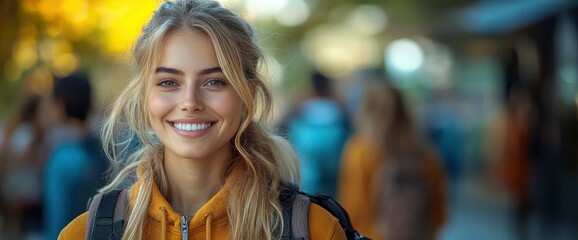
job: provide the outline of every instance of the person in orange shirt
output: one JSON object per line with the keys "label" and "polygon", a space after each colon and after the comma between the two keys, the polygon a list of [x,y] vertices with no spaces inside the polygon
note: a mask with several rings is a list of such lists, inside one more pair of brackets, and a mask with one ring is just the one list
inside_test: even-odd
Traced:
{"label": "person in orange shirt", "polygon": [[[164,2],[156,11],[136,41],[133,52],[137,72],[116,100],[102,130],[104,146],[118,173],[100,192],[108,192],[121,187],[136,174],[136,183],[132,184],[129,195],[130,203],[127,221],[124,226],[122,239],[279,239],[282,227],[292,223],[283,222],[282,207],[279,198],[282,182],[295,182],[298,177],[295,155],[287,142],[273,133],[263,120],[271,106],[271,96],[257,70],[262,55],[252,30],[246,21],[214,1],[188,0],[177,0]],[[319,205],[311,204],[308,215],[309,232],[311,239],[346,239],[337,219]],[[85,237],[87,213],[83,213],[62,230],[59,239],[79,239]],[[130,140],[138,137],[138,144],[130,144]]]}
{"label": "person in orange shirt", "polygon": [[[373,239],[433,239],[446,220],[445,200],[446,177],[436,154],[423,143],[416,130],[399,91],[388,84],[382,76],[374,76],[365,82],[363,97],[355,121],[355,133],[348,141],[344,150],[337,198],[349,214],[353,226],[363,235]],[[410,170],[412,179],[406,182],[422,182],[419,186],[396,187],[398,176],[394,176],[399,169]],[[413,190],[413,194],[399,203],[401,196]],[[398,221],[405,218],[404,222]]]}
{"label": "person in orange shirt", "polygon": [[489,165],[490,169],[488,179],[494,184],[501,184],[507,192],[513,204],[514,210],[513,221],[518,239],[528,239],[528,230],[529,214],[531,213],[533,204],[530,192],[531,188],[530,181],[532,179],[531,152],[530,147],[531,139],[531,127],[534,123],[534,110],[532,106],[530,93],[526,86],[515,85],[507,92],[503,108],[498,109],[489,124],[487,141]]}

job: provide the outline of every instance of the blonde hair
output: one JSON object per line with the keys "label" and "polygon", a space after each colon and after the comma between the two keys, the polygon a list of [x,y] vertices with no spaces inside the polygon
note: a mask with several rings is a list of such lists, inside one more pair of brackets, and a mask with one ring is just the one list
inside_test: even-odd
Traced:
{"label": "blonde hair", "polygon": [[[194,29],[201,30],[209,36],[214,46],[218,61],[225,75],[244,103],[244,112],[241,124],[233,140],[235,156],[226,169],[228,174],[235,162],[241,161],[247,166],[248,172],[242,181],[232,189],[229,198],[236,201],[228,201],[227,208],[232,239],[280,239],[278,228],[283,226],[281,205],[278,200],[281,181],[296,182],[298,178],[296,157],[291,147],[285,140],[274,133],[264,120],[272,107],[272,100],[268,89],[257,71],[262,57],[261,51],[257,45],[254,33],[248,23],[236,14],[213,1],[189,0],[177,0],[163,3],[145,26],[133,47],[133,57],[136,73],[116,100],[104,125],[102,135],[106,153],[113,163],[112,170],[118,172],[111,182],[100,191],[105,192],[122,187],[126,181],[134,181],[134,174],[138,172],[140,186],[137,197],[131,202],[132,210],[129,215],[123,239],[142,239],[144,220],[151,195],[151,188],[155,180],[163,196],[168,197],[168,181],[164,171],[163,160],[163,147],[151,132],[151,126],[148,116],[148,107],[143,96],[148,96],[149,86],[159,58],[160,45],[169,32],[182,29]],[[134,138],[140,140],[135,144]]]}

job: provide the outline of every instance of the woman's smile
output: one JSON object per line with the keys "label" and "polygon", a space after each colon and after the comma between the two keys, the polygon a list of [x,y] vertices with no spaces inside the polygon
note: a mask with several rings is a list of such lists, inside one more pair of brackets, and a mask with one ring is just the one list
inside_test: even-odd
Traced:
{"label": "woman's smile", "polygon": [[210,128],[214,126],[217,122],[218,121],[208,121],[204,122],[169,122],[169,123],[173,128],[175,132],[176,133],[184,137],[189,137],[196,138],[204,136],[204,135],[210,131]]}
{"label": "woman's smile", "polygon": [[178,129],[180,130],[191,131],[203,130],[208,128],[212,126],[214,124],[212,123],[205,123],[197,124],[179,123],[173,123],[173,126]]}

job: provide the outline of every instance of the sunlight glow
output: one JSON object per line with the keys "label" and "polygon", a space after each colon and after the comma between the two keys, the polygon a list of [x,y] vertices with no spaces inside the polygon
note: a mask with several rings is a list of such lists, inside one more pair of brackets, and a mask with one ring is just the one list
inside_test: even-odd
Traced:
{"label": "sunlight glow", "polygon": [[279,11],[275,16],[276,20],[282,25],[291,27],[299,25],[303,23],[308,19],[310,12],[309,7],[305,1],[301,0],[291,0],[284,5],[283,9]]}
{"label": "sunlight glow", "polygon": [[379,43],[375,40],[355,33],[355,29],[345,28],[335,25],[322,25],[307,33],[302,44],[302,49],[305,55],[309,57],[315,66],[325,73],[333,77],[341,77],[365,67],[374,65],[379,62],[381,57]]}
{"label": "sunlight glow", "polygon": [[424,58],[423,52],[419,45],[414,41],[410,39],[400,39],[394,41],[389,44],[385,52],[387,63],[391,70],[397,71],[403,73],[411,73],[415,71],[422,66]]}
{"label": "sunlight glow", "polygon": [[248,12],[256,18],[266,17],[275,15],[277,13],[287,4],[288,0],[248,0],[245,6]]}
{"label": "sunlight glow", "polygon": [[352,28],[356,29],[361,32],[367,35],[374,35],[384,31],[388,23],[388,18],[386,14],[382,8],[376,5],[363,4],[355,8],[350,14],[348,21]]}

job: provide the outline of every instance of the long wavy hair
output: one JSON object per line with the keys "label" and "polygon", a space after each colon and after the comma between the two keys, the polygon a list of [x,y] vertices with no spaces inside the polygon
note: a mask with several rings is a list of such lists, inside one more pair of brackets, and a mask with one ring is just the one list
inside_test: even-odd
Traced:
{"label": "long wavy hair", "polygon": [[132,50],[135,74],[129,81],[112,106],[103,127],[102,136],[105,151],[112,163],[113,178],[100,192],[105,192],[124,187],[127,182],[133,183],[137,174],[139,183],[138,195],[131,203],[131,209],[123,239],[141,239],[146,212],[151,196],[151,187],[155,182],[165,197],[169,194],[168,182],[163,163],[163,145],[154,136],[148,116],[148,105],[144,96],[148,96],[151,86],[152,78],[159,60],[161,43],[170,32],[185,29],[194,29],[202,31],[210,37],[215,48],[217,59],[225,75],[244,103],[244,112],[239,129],[231,141],[234,146],[234,158],[230,161],[225,174],[229,173],[235,162],[242,162],[248,167],[248,173],[240,183],[232,189],[229,197],[236,201],[228,201],[227,209],[232,239],[280,239],[278,228],[284,226],[282,219],[282,209],[278,199],[281,181],[296,182],[298,178],[296,158],[292,148],[282,137],[278,136],[266,122],[267,115],[272,107],[272,99],[269,91],[258,72],[262,59],[262,53],[256,42],[255,34],[249,24],[239,16],[214,1],[192,0],[177,0],[163,3],[156,11],[150,21],[145,25]]}
{"label": "long wavy hair", "polygon": [[[383,76],[376,74],[378,76],[371,76],[366,82],[360,108],[355,120],[355,127],[358,132],[372,140],[380,151],[381,156],[397,156],[416,153],[423,153],[425,147],[416,129],[411,115],[399,90],[395,88],[385,80]],[[388,159],[384,157],[380,159]]]}

